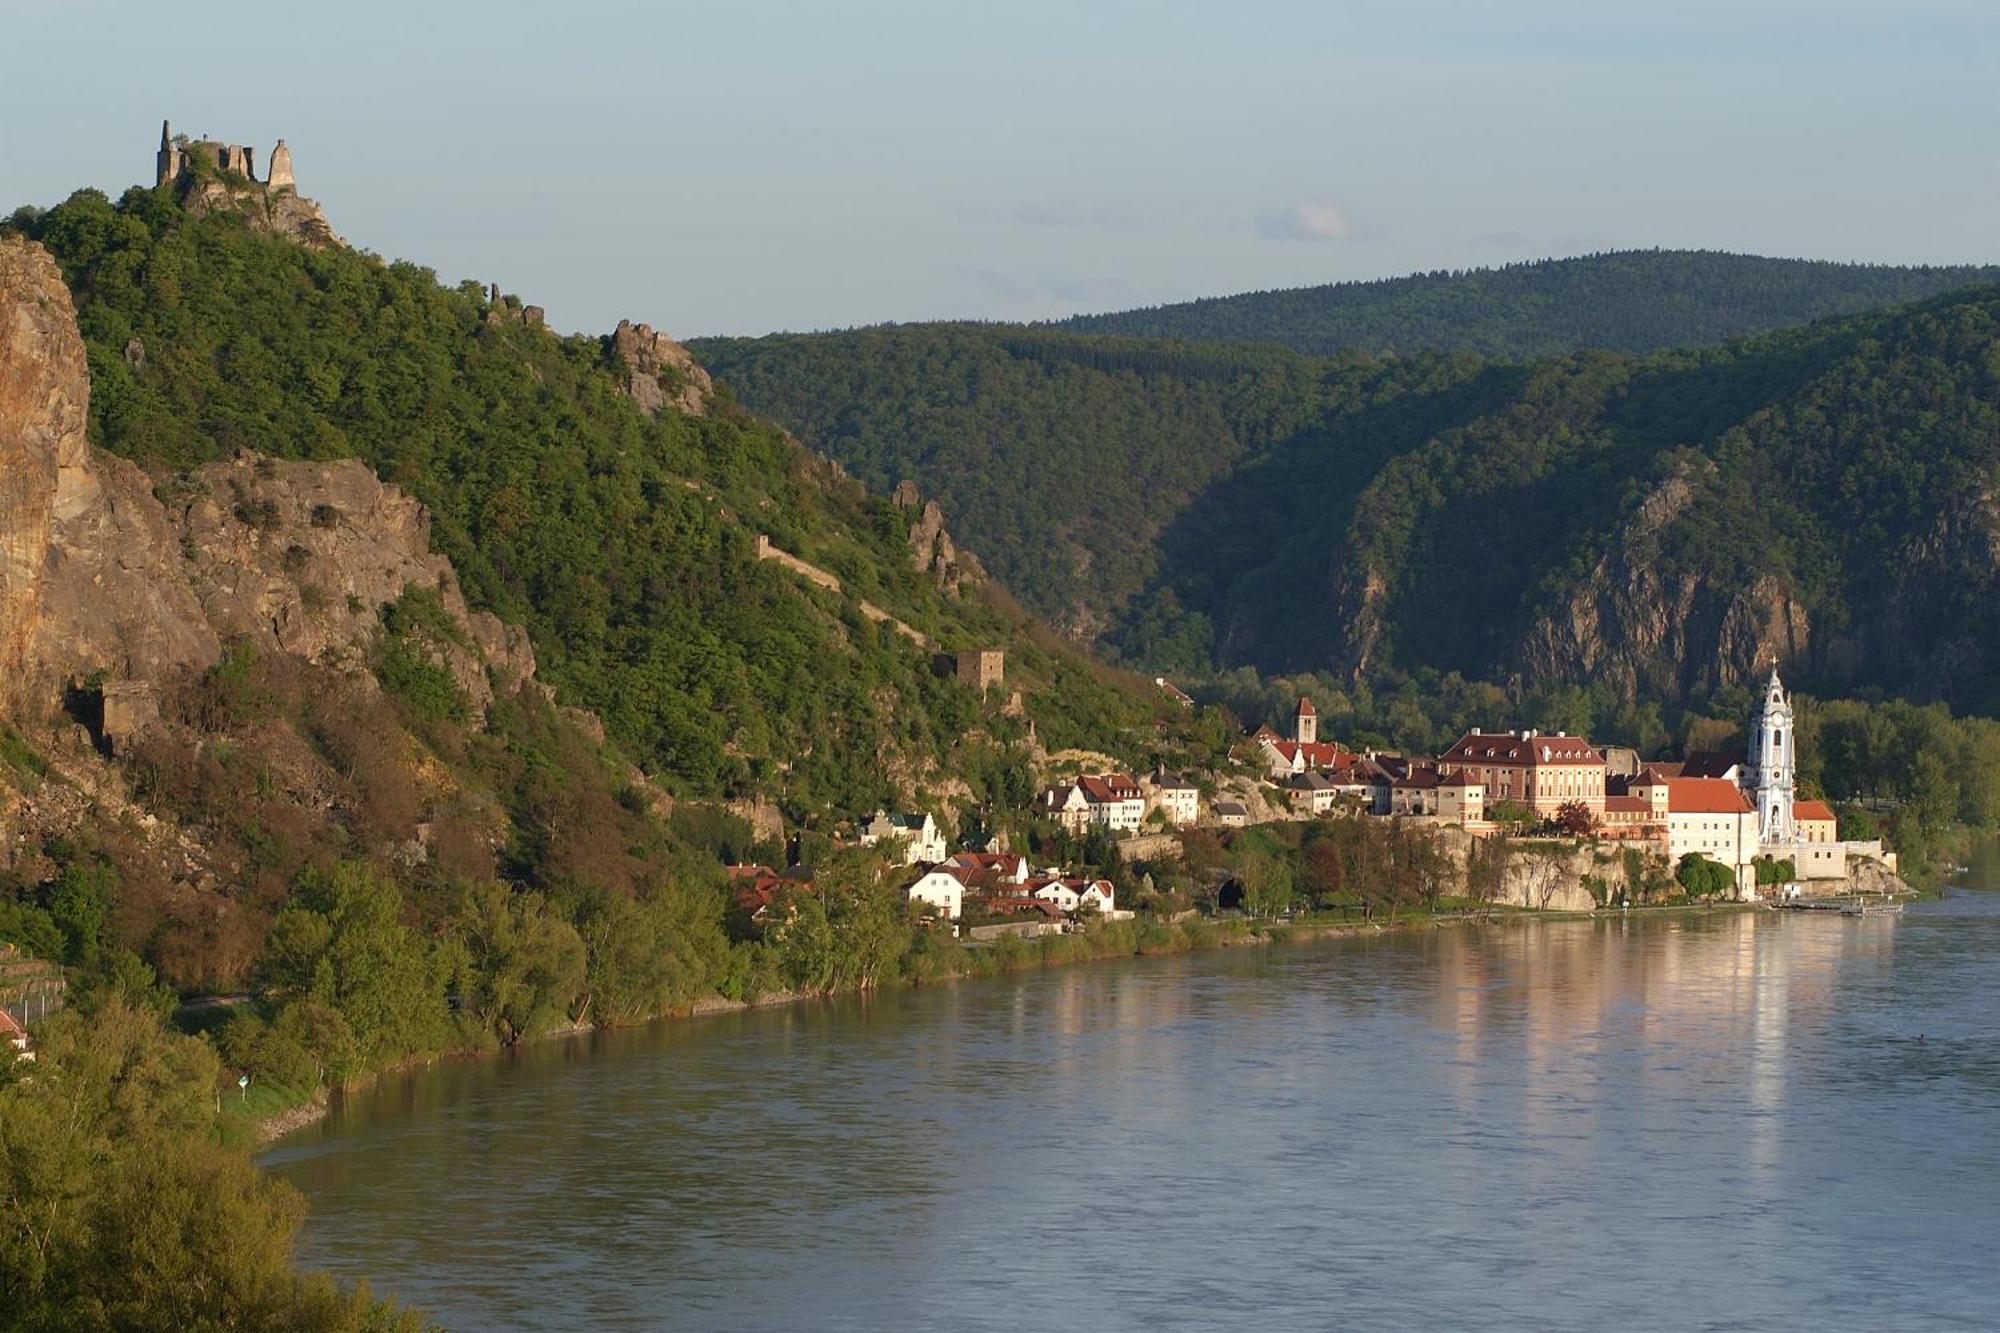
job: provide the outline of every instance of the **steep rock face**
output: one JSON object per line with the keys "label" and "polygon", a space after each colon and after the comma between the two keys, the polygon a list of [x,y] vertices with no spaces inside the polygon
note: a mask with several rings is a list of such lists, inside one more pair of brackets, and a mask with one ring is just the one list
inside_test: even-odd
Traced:
{"label": "steep rock face", "polygon": [[252,230],[285,238],[312,249],[346,245],[343,239],[334,232],[319,204],[288,187],[267,187],[253,182],[237,183],[211,176],[188,177],[180,187],[180,203],[194,217],[226,212],[241,216]]}
{"label": "steep rock face", "polygon": [[621,320],[611,338],[611,349],[626,371],[625,391],[649,417],[656,414],[663,405],[691,414],[701,414],[713,390],[712,380],[683,346],[647,325]]}
{"label": "steep rock face", "polygon": [[37,244],[0,236],[0,706],[17,703],[23,689],[30,646],[40,620],[42,581],[59,469],[77,466],[87,450],[85,435],[89,385],[84,351],[67,289],[52,258]]}
{"label": "steep rock face", "polygon": [[488,672],[507,691],[531,681],[535,662],[525,631],[468,609],[450,561],[429,549],[430,517],[422,505],[355,461],[326,464],[287,462],[246,456],[200,468],[173,494],[172,521],[189,560],[203,615],[223,638],[239,638],[325,666],[358,669],[365,661],[382,606],[414,587],[432,590],[469,643],[437,646],[474,708],[483,709],[494,693]]}
{"label": "steep rock face", "polygon": [[1705,461],[1680,469],[1643,500],[1587,575],[1574,584],[1556,609],[1533,622],[1518,653],[1522,674],[1528,681],[1602,680],[1627,696],[1649,690],[1670,693],[1749,681],[1772,660],[1801,661],[1810,650],[1809,617],[1776,576],[1767,573],[1731,595],[1698,573],[1664,571],[1659,560],[1661,535],[1688,511],[1714,467]]}
{"label": "steep rock face", "polygon": [[88,373],[71,303],[54,262],[39,246],[0,238],[0,714],[44,713],[54,706],[66,681],[97,673],[109,681],[154,683],[216,662],[226,641],[240,639],[323,666],[359,670],[378,631],[380,609],[414,586],[433,590],[456,630],[434,648],[478,709],[499,690],[516,691],[533,680],[534,658],[525,630],[468,609],[449,561],[429,550],[429,518],[420,503],[381,481],[362,463],[283,462],[246,455],[158,488],[127,460],[96,454],[87,445]]}

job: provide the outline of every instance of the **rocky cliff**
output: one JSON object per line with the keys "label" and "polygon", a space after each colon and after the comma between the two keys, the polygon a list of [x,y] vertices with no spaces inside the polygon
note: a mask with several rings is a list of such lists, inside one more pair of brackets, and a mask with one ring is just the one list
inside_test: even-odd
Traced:
{"label": "rocky cliff", "polygon": [[1713,480],[1714,465],[1702,460],[1687,464],[1653,490],[1613,536],[1590,570],[1572,584],[1555,609],[1534,619],[1516,655],[1522,675],[1531,682],[1590,680],[1606,682],[1625,696],[1674,697],[1750,681],[1774,659],[1789,663],[1808,661],[1812,643],[1809,615],[1778,577],[1765,572],[1748,586],[1732,590],[1696,571],[1665,569],[1660,560],[1663,533],[1688,513],[1700,484]]}
{"label": "rocky cliff", "polygon": [[182,670],[207,668],[233,639],[326,667],[359,672],[379,629],[381,608],[414,587],[432,590],[461,633],[436,648],[475,708],[483,708],[495,689],[518,690],[532,679],[535,661],[524,630],[468,610],[449,562],[429,549],[429,519],[422,506],[357,463],[282,462],[246,454],[159,484],[130,462],[95,452],[85,440],[90,381],[70,299],[54,261],[36,244],[0,237],[0,612],[0,713],[36,715],[55,708],[67,683],[83,679],[160,683]]}
{"label": "rocky cliff", "polygon": [[704,410],[714,388],[710,378],[683,346],[646,324],[621,320],[609,341],[609,350],[622,370],[624,390],[647,415],[655,415],[662,406],[671,406],[685,413],[698,414]]}

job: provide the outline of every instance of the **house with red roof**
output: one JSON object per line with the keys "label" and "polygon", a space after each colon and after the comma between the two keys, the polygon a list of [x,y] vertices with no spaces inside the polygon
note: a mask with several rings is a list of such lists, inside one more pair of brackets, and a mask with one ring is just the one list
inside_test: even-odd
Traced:
{"label": "house with red roof", "polygon": [[23,1027],[6,1009],[0,1007],[0,1046],[10,1047],[18,1059],[31,1060],[35,1058],[31,1042]]}
{"label": "house with red roof", "polygon": [[1437,762],[1440,768],[1460,769],[1482,787],[1486,809],[1505,802],[1545,816],[1553,815],[1564,805],[1579,801],[1595,816],[1602,817],[1606,795],[1607,764],[1602,754],[1585,739],[1560,732],[1546,734],[1531,730],[1506,733],[1475,731],[1466,732]]}
{"label": "house with red roof", "polygon": [[1754,892],[1754,861],[1762,852],[1757,813],[1735,781],[1725,778],[1681,777],[1664,779],[1666,790],[1666,850],[1669,861],[1676,864],[1688,853],[1698,853],[1731,869],[1745,892]]}
{"label": "house with red roof", "polygon": [[1794,822],[1800,842],[1812,844],[1829,844],[1839,841],[1837,832],[1838,822],[1834,812],[1826,802],[1818,800],[1795,800],[1794,805]]}
{"label": "house with red roof", "polygon": [[926,871],[904,887],[906,901],[924,903],[952,921],[957,921],[961,915],[967,887],[961,872],[949,865],[941,865]]}
{"label": "house with red roof", "polygon": [[951,856],[946,868],[955,870],[963,880],[1002,885],[1021,885],[1029,878],[1030,867],[1026,858],[1017,854],[997,852],[960,852]]}

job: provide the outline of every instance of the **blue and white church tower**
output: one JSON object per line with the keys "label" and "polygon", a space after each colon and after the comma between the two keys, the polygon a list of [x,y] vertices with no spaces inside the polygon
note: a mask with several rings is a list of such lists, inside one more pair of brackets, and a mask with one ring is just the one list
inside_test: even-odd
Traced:
{"label": "blue and white church tower", "polygon": [[1796,842],[1794,810],[1796,758],[1792,708],[1773,662],[1771,674],[1752,718],[1749,752],[1741,783],[1757,810],[1760,841],[1765,845]]}

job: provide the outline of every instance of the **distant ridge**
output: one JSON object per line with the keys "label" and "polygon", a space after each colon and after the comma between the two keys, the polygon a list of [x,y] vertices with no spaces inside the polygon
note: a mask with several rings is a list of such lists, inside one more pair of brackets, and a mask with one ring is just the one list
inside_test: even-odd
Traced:
{"label": "distant ridge", "polygon": [[1507,359],[1528,359],[1591,348],[1641,353],[1701,345],[1925,298],[1966,285],[2000,282],[2000,266],[1892,266],[1774,258],[1701,250],[1632,250],[1510,264],[1499,268],[1428,272],[1397,278],[1248,293],[1106,314],[1077,316],[1048,325],[1065,331],[1208,341],[1273,343],[1318,356],[1349,350],[1412,352],[1422,350],[1468,351]]}

